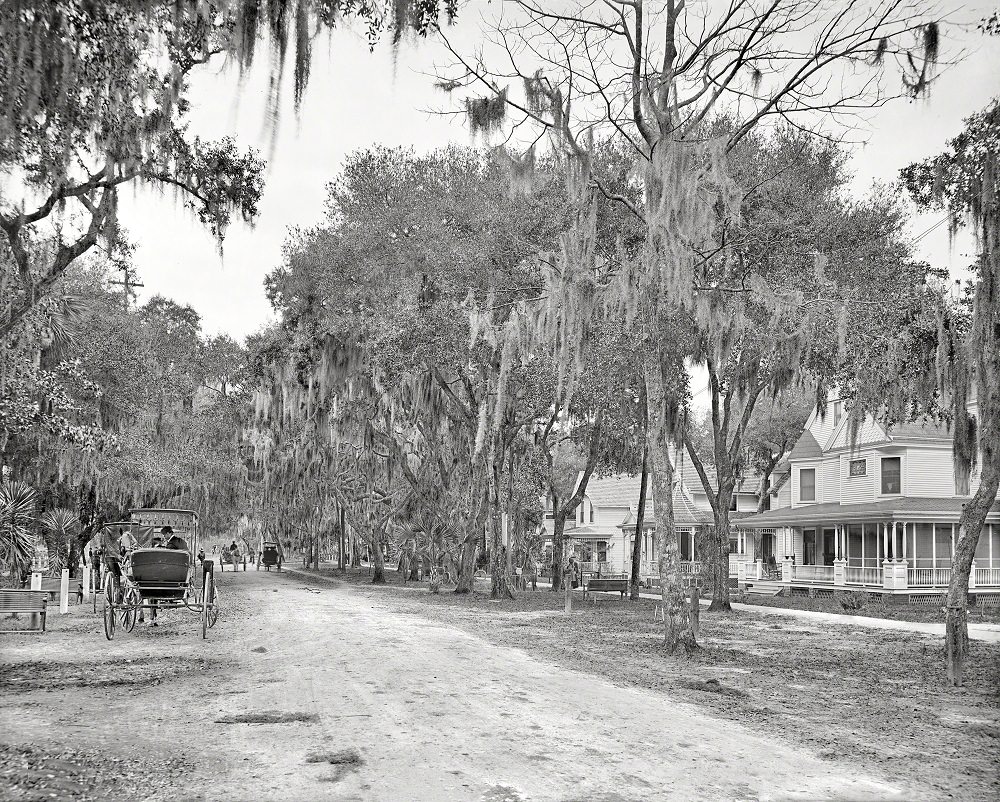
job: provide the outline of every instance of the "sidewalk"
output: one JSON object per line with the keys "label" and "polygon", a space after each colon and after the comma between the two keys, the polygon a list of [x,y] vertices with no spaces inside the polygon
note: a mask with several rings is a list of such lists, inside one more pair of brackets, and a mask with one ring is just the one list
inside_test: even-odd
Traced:
{"label": "sidewalk", "polygon": [[[779,608],[733,602],[732,609],[748,613],[802,619],[809,622],[908,632],[943,638],[945,633],[945,623],[915,622],[784,608]],[[1000,625],[996,624],[969,622],[968,627],[970,639],[991,643],[1000,643]],[[336,581],[335,579],[299,569],[283,566],[283,571],[303,577],[317,578],[324,581]],[[658,601],[661,595],[648,591],[640,592],[640,598]],[[539,589],[550,587],[550,583],[538,581]],[[416,590],[422,587],[418,582],[407,586]],[[703,607],[707,607],[711,600],[702,598],[701,603]],[[618,594],[612,593],[607,595],[614,596]],[[397,588],[404,586],[392,585]]]}

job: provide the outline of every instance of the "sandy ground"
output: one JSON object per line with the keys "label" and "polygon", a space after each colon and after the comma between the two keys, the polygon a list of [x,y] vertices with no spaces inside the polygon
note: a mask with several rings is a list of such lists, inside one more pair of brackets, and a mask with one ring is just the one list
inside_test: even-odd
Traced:
{"label": "sandy ground", "polygon": [[[82,607],[54,620],[50,634],[0,636],[3,670],[0,680],[0,799],[99,798],[246,800],[292,799],[465,800],[622,800],[923,799],[925,791],[817,754],[653,691],[626,687],[537,659],[517,649],[493,645],[471,633],[409,613],[344,584],[317,587],[289,575],[250,572],[219,576],[225,612],[207,641],[202,641],[196,616],[175,612],[157,629],[145,628],[105,641],[99,619]],[[226,723],[226,717],[261,719],[260,713],[298,720],[285,723]]]}

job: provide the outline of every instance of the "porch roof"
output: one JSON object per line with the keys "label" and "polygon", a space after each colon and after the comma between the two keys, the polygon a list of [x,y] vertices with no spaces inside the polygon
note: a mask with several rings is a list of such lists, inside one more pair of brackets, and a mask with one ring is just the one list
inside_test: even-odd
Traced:
{"label": "porch roof", "polygon": [[[935,498],[931,497],[902,497],[876,502],[857,504],[826,503],[772,510],[733,521],[738,527],[755,529],[824,522],[879,521],[919,521],[958,522],[963,507],[970,499],[966,497]],[[993,504],[986,520],[992,523],[1000,522],[1000,499]]]}

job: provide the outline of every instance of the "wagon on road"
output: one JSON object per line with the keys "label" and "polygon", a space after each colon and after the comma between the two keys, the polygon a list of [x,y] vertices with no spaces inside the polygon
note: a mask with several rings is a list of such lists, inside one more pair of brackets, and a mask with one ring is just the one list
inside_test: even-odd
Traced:
{"label": "wagon on road", "polygon": [[[200,571],[196,571],[195,555],[198,551],[198,515],[192,510],[138,509],[131,512],[130,532],[139,546],[122,556],[119,570],[107,570],[103,585],[103,616],[105,636],[111,641],[118,626],[130,633],[140,615],[146,611],[154,618],[161,610],[183,609],[200,616],[202,637],[207,638],[208,631],[218,620],[219,606],[218,592],[215,584],[212,560],[203,560]],[[155,544],[158,532],[162,533],[164,527],[169,527],[173,534],[159,545]]]}
{"label": "wagon on road", "polygon": [[270,571],[274,566],[280,573],[282,561],[283,561],[278,542],[267,541],[263,541],[260,550],[260,556],[257,562],[257,571],[263,566],[266,571]]}

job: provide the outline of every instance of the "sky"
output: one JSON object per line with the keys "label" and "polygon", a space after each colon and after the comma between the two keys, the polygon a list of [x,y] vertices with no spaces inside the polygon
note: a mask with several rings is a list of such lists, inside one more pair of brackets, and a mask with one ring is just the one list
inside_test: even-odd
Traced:
{"label": "sky", "polygon": [[[316,47],[309,85],[298,117],[292,108],[290,87],[284,94],[277,131],[265,122],[265,99],[269,76],[265,57],[241,80],[237,71],[214,61],[192,77],[190,131],[210,139],[233,135],[242,147],[255,146],[268,163],[259,217],[252,228],[234,220],[220,256],[216,241],[172,195],[139,188],[122,193],[119,218],[137,246],[134,261],[143,287],[139,292],[140,302],[157,293],[194,307],[200,313],[206,333],[228,333],[240,340],[275,318],[262,288],[264,277],[282,262],[282,245],[291,226],[307,227],[322,221],[326,183],[335,176],[347,153],[376,144],[411,147],[419,152],[471,140],[461,116],[433,114],[427,110],[444,108],[446,101],[429,74],[444,57],[440,48],[428,41],[404,46],[396,60],[387,44],[370,53],[361,31],[341,30]],[[893,181],[902,166],[942,151],[945,141],[960,132],[963,118],[983,107],[1000,89],[1000,44],[971,31],[951,31],[952,47],[965,49],[965,59],[942,72],[927,99],[897,101],[872,112],[863,128],[853,133],[852,190],[862,194],[876,181]],[[972,242],[965,236],[950,245],[945,224],[919,239],[916,255],[960,277],[972,258]],[[476,8],[468,8],[449,37],[461,44],[474,45],[478,35]],[[979,19],[994,5],[988,2],[953,6],[964,19]],[[941,220],[940,214],[915,217],[912,234],[921,235]]]}

